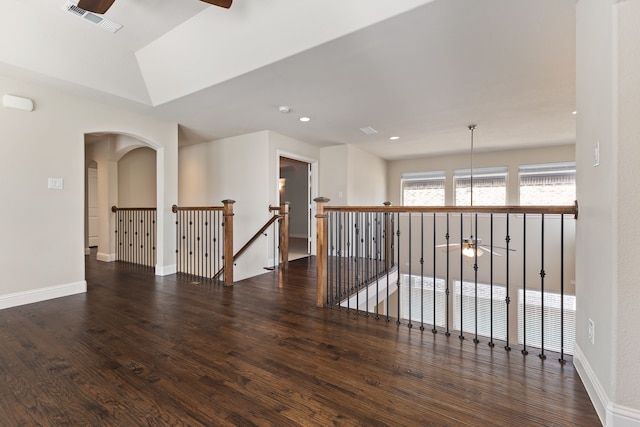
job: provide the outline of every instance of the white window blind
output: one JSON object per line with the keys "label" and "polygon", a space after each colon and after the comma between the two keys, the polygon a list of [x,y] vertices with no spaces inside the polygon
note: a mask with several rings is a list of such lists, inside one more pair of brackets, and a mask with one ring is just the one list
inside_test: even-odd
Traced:
{"label": "white window blind", "polygon": [[[401,274],[401,281],[400,297],[401,301],[401,318],[406,319],[411,318],[412,322],[418,323],[423,322],[426,324],[433,325],[434,314],[433,309],[434,294],[433,277],[426,277],[415,275]],[[445,280],[441,278],[436,278],[436,326],[443,327],[446,325],[446,287]]]}
{"label": "white window blind", "polygon": [[[561,352],[561,298],[559,293],[544,292],[544,310],[542,310],[542,292],[528,289],[525,293],[521,288],[518,292],[518,344],[524,344],[523,320],[526,312],[526,345],[541,348],[542,330],[544,326],[544,346],[546,350]],[[573,355],[574,351],[576,324],[576,316],[575,312],[576,300],[574,295],[564,295],[564,352]],[[526,295],[526,302],[523,296]]]}
{"label": "white window blind", "polygon": [[[496,339],[506,341],[506,320],[507,316],[505,299],[506,297],[506,287],[493,284],[493,288],[488,284],[478,283],[477,288],[477,308],[478,316],[477,323],[478,335],[490,337],[491,333],[492,319],[493,321],[493,338]],[[461,330],[460,324],[461,314],[462,313],[462,331],[469,333],[475,333],[476,321],[475,313],[476,309],[475,295],[475,283],[464,281],[461,290],[460,281],[456,280],[454,283],[454,329]],[[491,317],[491,307],[493,304],[493,320]],[[460,299],[462,299],[462,312],[461,311],[461,303]]]}
{"label": "white window blind", "polygon": [[404,206],[444,206],[445,202],[445,171],[432,171],[426,172],[403,173],[401,176],[402,196],[402,202]]}
{"label": "white window blind", "polygon": [[575,179],[576,173],[575,162],[567,162],[563,163],[557,163],[522,165],[519,168],[520,205],[569,205],[573,204],[576,197],[576,183]]}
{"label": "white window blind", "polygon": [[470,169],[458,170],[454,171],[454,182],[455,202],[456,206],[471,206],[471,187],[473,184],[473,205],[478,206],[502,206],[506,205],[506,180],[508,167],[493,167],[491,168],[473,168],[473,177],[471,177]]}

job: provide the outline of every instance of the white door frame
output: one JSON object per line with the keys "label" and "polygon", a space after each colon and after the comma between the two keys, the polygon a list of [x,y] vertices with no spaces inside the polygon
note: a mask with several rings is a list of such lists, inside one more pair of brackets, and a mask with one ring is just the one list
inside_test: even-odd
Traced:
{"label": "white door frame", "polygon": [[309,226],[308,230],[310,246],[310,255],[316,255],[316,223],[315,219],[316,209],[316,205],[312,200],[318,197],[318,160],[282,150],[276,150],[276,164],[277,178],[273,184],[274,192],[277,195],[275,200],[279,200],[279,181],[280,159],[283,157],[303,162],[309,164],[311,168],[311,176],[307,178],[311,180],[311,191],[309,203],[310,205],[306,211],[308,212],[309,218],[307,218]]}

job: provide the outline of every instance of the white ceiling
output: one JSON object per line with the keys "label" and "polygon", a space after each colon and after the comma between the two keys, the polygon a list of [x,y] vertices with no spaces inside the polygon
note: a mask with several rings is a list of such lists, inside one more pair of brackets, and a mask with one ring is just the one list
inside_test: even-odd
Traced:
{"label": "white ceiling", "polygon": [[[118,0],[104,16],[125,26],[114,35],[62,10],[65,0],[1,0],[0,5],[0,73],[14,73],[125,108],[141,111],[180,124],[181,144],[196,143],[268,129],[320,146],[350,143],[386,159],[394,159],[466,151],[469,147],[468,124],[477,123],[474,144],[478,151],[569,143],[575,138],[575,0],[351,0],[236,0],[229,11],[194,0]],[[369,125],[379,131],[371,136],[358,130]],[[278,112],[280,104],[291,107],[289,115]],[[307,124],[297,121],[303,114],[312,118]]]}

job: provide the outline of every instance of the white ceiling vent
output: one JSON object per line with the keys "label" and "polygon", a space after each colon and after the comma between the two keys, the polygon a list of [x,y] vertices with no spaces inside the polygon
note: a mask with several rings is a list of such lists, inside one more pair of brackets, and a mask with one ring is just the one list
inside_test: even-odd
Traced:
{"label": "white ceiling vent", "polygon": [[373,128],[369,126],[365,127],[359,129],[366,134],[375,134],[379,132]]}
{"label": "white ceiling vent", "polygon": [[72,3],[69,0],[63,7],[63,9],[76,16],[83,18],[88,21],[110,32],[115,33],[120,30],[123,26],[115,22],[85,10]]}

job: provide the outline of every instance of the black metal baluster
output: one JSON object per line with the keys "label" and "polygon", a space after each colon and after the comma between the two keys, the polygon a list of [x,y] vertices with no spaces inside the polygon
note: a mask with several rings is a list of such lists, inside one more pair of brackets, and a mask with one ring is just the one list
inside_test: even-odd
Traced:
{"label": "black metal baluster", "polygon": [[463,286],[464,282],[463,277],[463,254],[462,252],[464,247],[463,244],[464,240],[463,233],[463,221],[464,223],[463,213],[460,213],[460,266],[460,330],[459,339],[465,339],[463,331],[464,330],[463,317],[463,305],[464,293]]}
{"label": "black metal baluster", "polygon": [[154,266],[157,262],[156,253],[156,247],[157,225],[157,207],[153,212],[152,234],[152,246],[153,260],[152,262]]}
{"label": "black metal baluster", "polygon": [[398,216],[398,226],[396,232],[397,241],[396,239],[397,249],[397,272],[398,270],[396,283],[397,291],[397,318],[396,323],[399,324],[401,323],[400,318],[401,287],[400,262],[401,259],[400,254],[400,221],[399,212],[395,214]]}
{"label": "black metal baluster", "polygon": [[337,260],[336,258],[337,265],[336,274],[337,272],[338,296],[338,305],[339,309],[342,309],[342,302],[344,295],[344,276],[345,274],[343,266],[343,234],[342,227],[343,229],[343,224],[344,213],[336,213],[337,219]]}
{"label": "black metal baluster", "polygon": [[[412,322],[412,297],[412,251],[411,243],[412,235],[412,216],[410,211],[408,214],[408,237],[409,241],[408,250],[408,257],[409,271],[407,287],[408,301],[408,322],[407,326],[411,329],[413,325]],[[400,320],[400,310],[398,310],[398,320]],[[398,255],[398,261],[400,258]],[[400,294],[400,288],[399,290],[399,296]]]}
{"label": "black metal baluster", "polygon": [[[393,219],[391,213],[385,212],[385,231],[384,229],[385,236],[385,248],[387,247],[387,241],[391,240],[389,246],[391,249],[391,254],[387,253],[385,249],[385,256],[391,258],[391,264],[393,261]],[[386,268],[386,300],[385,298],[386,306],[386,316],[385,318],[386,322],[390,322],[390,318],[389,313],[390,309],[389,294],[390,285],[391,286],[389,277],[392,270],[388,267],[389,263],[385,258]]]}
{"label": "black metal baluster", "polygon": [[561,213],[560,218],[561,223],[560,224],[561,228],[560,233],[560,278],[560,356],[559,360],[561,363],[565,363],[564,354],[564,286],[564,215]]}
{"label": "black metal baluster", "polygon": [[541,268],[540,272],[541,282],[541,316],[540,320],[541,324],[541,351],[538,356],[542,359],[546,359],[544,344],[544,329],[545,325],[544,320],[544,280],[546,273],[544,267],[544,236],[545,214],[541,214]]}
{"label": "black metal baluster", "polygon": [[434,211],[433,216],[433,324],[432,333],[437,333],[436,323],[436,311],[437,307],[436,302],[437,296],[436,287],[437,289],[436,270],[436,242],[437,244],[436,237],[437,239],[436,230],[436,214]]}
{"label": "black metal baluster", "polygon": [[360,273],[361,263],[361,256],[362,258],[361,249],[361,226],[360,222],[361,218],[361,213],[359,212],[351,214],[354,219],[354,231],[355,235],[354,240],[355,266],[354,277],[356,297],[356,315],[360,315],[360,309],[359,295],[361,275]]}
{"label": "black metal baluster", "polygon": [[528,353],[526,346],[526,315],[527,311],[526,308],[527,304],[526,299],[526,212],[523,216],[523,292],[522,297],[523,305],[523,345],[522,354],[527,355]]}
{"label": "black metal baluster", "polygon": [[475,230],[474,257],[474,263],[473,267],[474,271],[474,329],[474,343],[479,343],[478,334],[478,261],[478,229],[478,214],[474,213]]}
{"label": "black metal baluster", "polygon": [[329,295],[329,306],[333,308],[334,302],[334,296],[337,303],[340,304],[340,300],[338,298],[338,283],[336,275],[337,274],[335,266],[336,261],[335,246],[335,240],[337,227],[336,226],[336,216],[335,212],[329,212],[329,217],[328,221],[329,225],[329,245],[328,249],[329,251],[328,273]]}
{"label": "black metal baluster", "polygon": [[132,211],[128,210],[124,212],[128,213],[127,214],[127,244],[128,242],[126,261],[129,262],[133,262],[132,255],[133,246],[132,239],[132,234],[133,230],[132,221],[133,221],[132,216]]}
{"label": "black metal baluster", "polygon": [[376,252],[375,261],[376,292],[375,318],[379,321],[379,292],[380,274],[381,252],[381,234],[380,213],[376,211],[375,216],[375,248]]}
{"label": "black metal baluster", "polygon": [[445,236],[446,242],[446,283],[445,296],[446,300],[445,311],[445,315],[446,329],[445,336],[450,336],[450,330],[449,326],[450,322],[450,248],[449,244],[450,238],[450,215],[448,212],[446,215],[446,232]]}
{"label": "black metal baluster", "polygon": [[510,316],[510,311],[509,309],[511,300],[509,294],[509,251],[510,240],[509,229],[509,215],[507,212],[506,217],[506,234],[505,238],[506,248],[506,293],[505,301],[506,309],[506,341],[505,350],[510,351],[511,349],[509,342],[510,342],[509,320]]}
{"label": "black metal baluster", "polygon": [[371,244],[372,246],[371,237],[371,212],[364,213],[365,221],[365,237],[364,241],[365,245],[365,272],[364,274],[365,280],[364,284],[365,288],[365,317],[369,317],[369,289],[371,282],[371,274],[370,270],[371,264]]}
{"label": "black metal baluster", "polygon": [[420,228],[421,240],[420,269],[420,282],[421,286],[420,293],[420,307],[421,305],[420,314],[420,330],[424,332],[424,213],[421,212],[420,217]]}
{"label": "black metal baluster", "polygon": [[180,211],[175,208],[173,210],[175,217],[175,241],[176,249],[175,247],[177,273],[181,272],[179,260],[180,250],[180,245],[179,222],[179,213]]}
{"label": "black metal baluster", "polygon": [[493,278],[494,256],[493,233],[494,222],[493,219],[493,213],[490,213],[490,339],[488,344],[490,347],[494,347],[493,336],[493,324],[494,320],[493,307],[494,298],[493,300]]}

